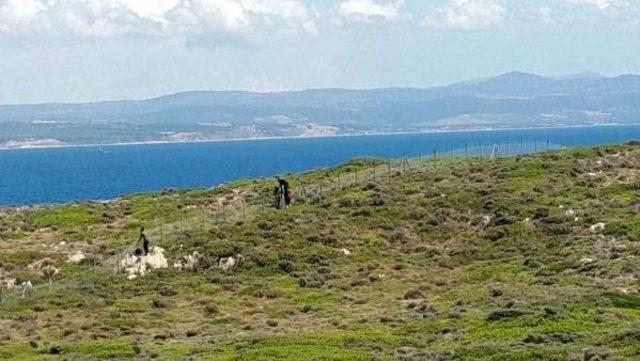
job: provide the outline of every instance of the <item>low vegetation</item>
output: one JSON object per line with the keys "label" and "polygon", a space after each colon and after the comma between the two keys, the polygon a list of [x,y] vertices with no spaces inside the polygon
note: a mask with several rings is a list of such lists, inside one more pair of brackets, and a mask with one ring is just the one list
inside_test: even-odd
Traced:
{"label": "low vegetation", "polygon": [[[293,206],[282,211],[271,207],[274,179],[244,180],[216,188],[131,195],[110,201],[30,208],[4,208],[0,215],[0,359],[153,359],[428,360],[640,360],[640,145],[627,144],[585,149],[573,149],[498,159],[415,159],[403,167],[380,160],[360,159],[336,168],[288,176],[296,195]],[[139,227],[144,226],[153,246],[162,247],[170,267],[155,269],[131,280],[117,268],[122,256],[136,249]]]}

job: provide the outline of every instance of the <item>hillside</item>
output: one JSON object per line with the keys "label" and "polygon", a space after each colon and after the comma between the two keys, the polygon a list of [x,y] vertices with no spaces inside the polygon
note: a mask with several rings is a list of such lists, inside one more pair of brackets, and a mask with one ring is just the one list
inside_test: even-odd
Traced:
{"label": "hillside", "polygon": [[[271,208],[273,179],[245,180],[208,190],[166,190],[152,194],[137,194],[107,202],[2,210],[0,220],[0,278],[3,285],[0,307],[0,359],[123,359],[302,360],[637,360],[640,356],[640,262],[640,147],[637,143],[585,149],[572,149],[494,160],[474,158],[414,159],[408,163],[360,158],[340,167],[288,176],[297,199],[286,211]],[[155,248],[141,263],[129,263],[142,225]]]}
{"label": "hillside", "polygon": [[589,73],[553,78],[518,72],[512,72],[495,77],[432,88],[390,88],[363,90],[339,89],[319,89],[266,93],[239,91],[198,91],[173,94],[145,100],[130,100],[69,104],[0,105],[0,121],[4,130],[0,135],[0,147],[13,147],[70,144],[99,144],[154,141],[172,141],[336,135],[395,132],[417,132],[439,130],[509,128],[586,125],[636,122],[639,115],[640,75],[623,75],[611,78]]}

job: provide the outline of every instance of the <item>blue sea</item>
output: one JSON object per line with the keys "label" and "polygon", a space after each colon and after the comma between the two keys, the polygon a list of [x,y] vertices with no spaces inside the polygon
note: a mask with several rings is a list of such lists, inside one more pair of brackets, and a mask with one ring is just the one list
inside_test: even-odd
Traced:
{"label": "blue sea", "polygon": [[424,155],[432,156],[434,151],[440,156],[477,154],[481,151],[487,156],[497,143],[503,155],[531,152],[554,148],[614,143],[640,138],[640,125],[617,126],[586,127],[449,132],[413,134],[236,141],[158,144],[70,147],[0,151],[0,205],[21,205],[69,202],[79,200],[101,200],[132,193],[174,188],[210,187],[236,179],[269,176],[336,165],[357,157],[373,157],[396,158],[404,156],[413,157]]}

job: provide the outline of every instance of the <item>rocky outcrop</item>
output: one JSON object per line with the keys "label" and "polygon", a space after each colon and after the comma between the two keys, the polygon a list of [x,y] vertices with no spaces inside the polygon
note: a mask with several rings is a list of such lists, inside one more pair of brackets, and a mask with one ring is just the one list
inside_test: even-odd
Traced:
{"label": "rocky outcrop", "polygon": [[234,256],[227,257],[223,257],[219,259],[218,266],[224,271],[234,267],[244,260],[244,256],[240,254],[236,254],[235,258]]}
{"label": "rocky outcrop", "polygon": [[129,280],[134,279],[140,276],[143,276],[150,271],[155,269],[168,268],[168,262],[164,255],[164,249],[159,247],[151,247],[148,255],[138,255],[134,253],[130,253],[124,256],[118,263],[118,268],[126,273]]}
{"label": "rocky outcrop", "polygon": [[194,270],[201,257],[200,252],[195,251],[190,255],[186,255],[179,258],[173,263],[173,268],[180,270]]}

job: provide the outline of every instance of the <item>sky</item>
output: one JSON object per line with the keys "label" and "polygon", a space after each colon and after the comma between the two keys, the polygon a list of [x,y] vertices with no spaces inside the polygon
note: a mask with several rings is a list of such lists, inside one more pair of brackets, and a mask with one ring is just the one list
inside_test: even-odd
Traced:
{"label": "sky", "polygon": [[138,99],[191,90],[237,90],[272,91],[327,88],[428,87],[515,71],[525,71],[548,76],[591,71],[611,76],[627,73],[640,73],[640,0],[0,0],[0,103],[80,102],[119,99]]}

